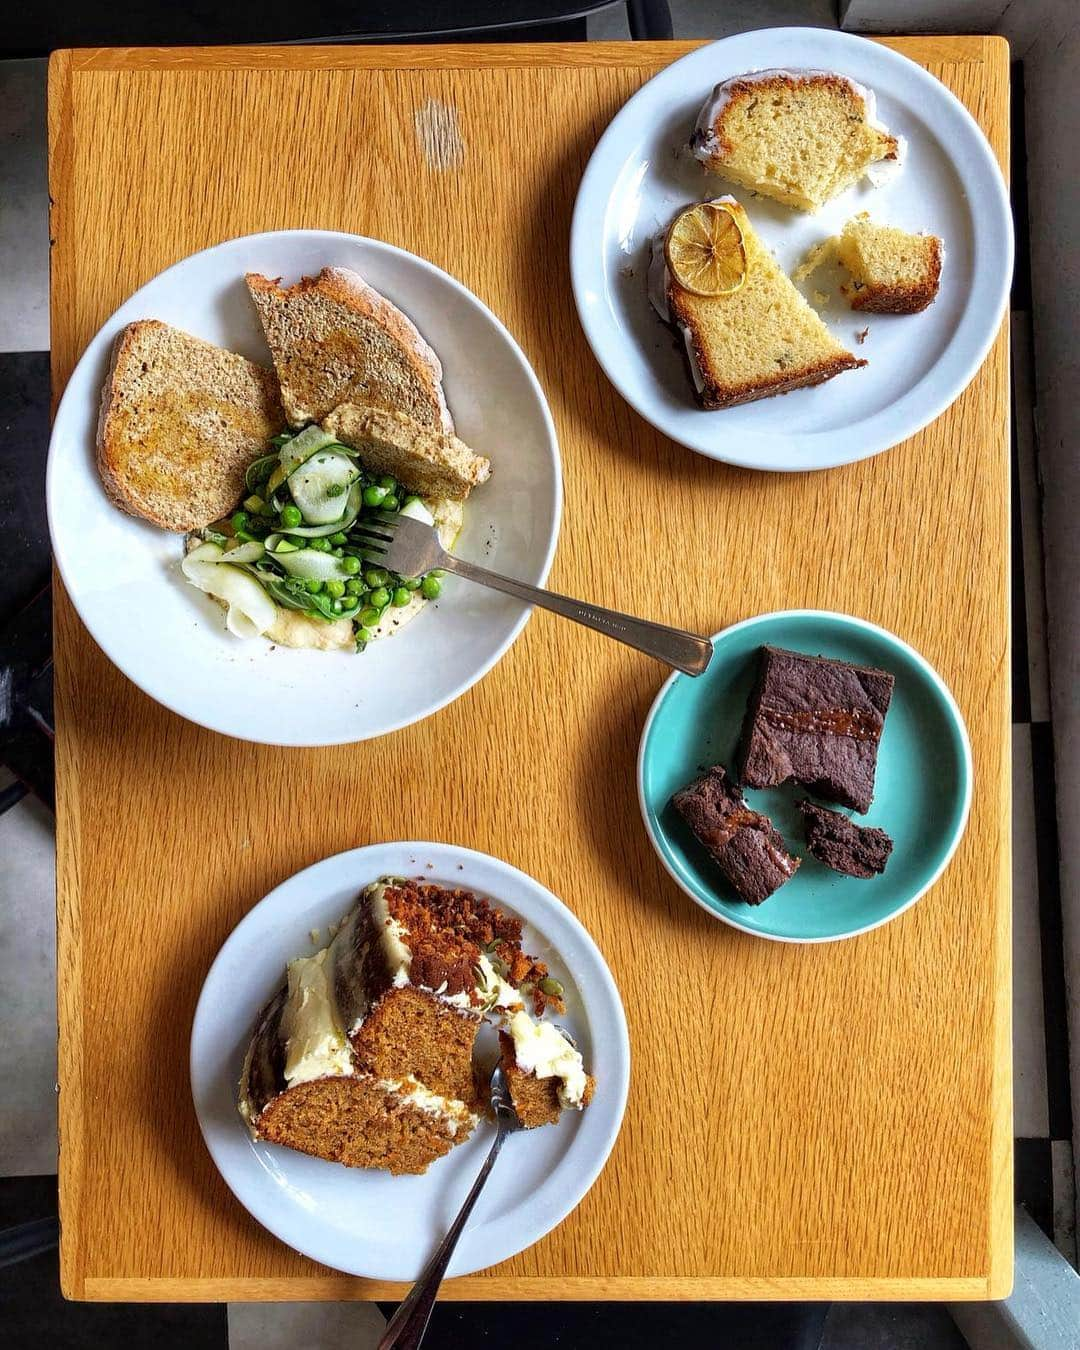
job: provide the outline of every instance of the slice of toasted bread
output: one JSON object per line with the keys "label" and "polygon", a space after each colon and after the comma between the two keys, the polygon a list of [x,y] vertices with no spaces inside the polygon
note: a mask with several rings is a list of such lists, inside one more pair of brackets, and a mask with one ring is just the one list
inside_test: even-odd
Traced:
{"label": "slice of toasted bread", "polygon": [[182,532],[200,528],[228,513],[243,496],[245,467],[266,450],[268,440],[283,429],[284,421],[274,372],[155,319],[129,323],[117,337],[102,394],[97,436],[97,464],[107,495],[120,508],[169,530]]}
{"label": "slice of toasted bread", "polygon": [[353,270],[330,267],[287,288],[254,272],[246,275],[247,286],[257,308],[278,375],[286,414],[294,428],[320,421],[340,404],[351,403],[405,413],[421,424],[448,432],[454,431],[441,388],[442,368],[438,358],[407,315],[372,288]]}
{"label": "slice of toasted bread", "polygon": [[322,420],[323,428],[345,445],[357,451],[364,467],[374,474],[390,474],[410,490],[425,498],[463,500],[473,487],[487,481],[491,472],[490,460],[474,452],[457,437],[423,425],[405,414],[348,403],[340,406]]}
{"label": "slice of toasted bread", "polygon": [[682,331],[700,403],[707,409],[720,409],[823,382],[846,370],[866,365],[838,342],[811,306],[807,303],[754,232],[744,209],[731,198],[721,198],[730,208],[741,229],[746,256],[746,280],[734,294],[702,297],[684,290],[667,274],[665,282],[667,317]]}

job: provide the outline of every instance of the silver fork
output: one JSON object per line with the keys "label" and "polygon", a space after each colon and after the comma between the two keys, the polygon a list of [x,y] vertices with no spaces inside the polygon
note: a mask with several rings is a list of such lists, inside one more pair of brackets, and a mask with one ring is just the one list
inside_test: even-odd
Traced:
{"label": "silver fork", "polygon": [[690,675],[700,675],[706,670],[713,654],[712,641],[686,631],[642,619],[584,602],[499,574],[448,553],[440,544],[436,530],[422,521],[397,514],[380,513],[357,522],[351,533],[361,542],[370,559],[404,577],[416,577],[438,568],[552,611],[627,644]]}
{"label": "silver fork", "polygon": [[523,1128],[512,1103],[502,1066],[497,1064],[490,1081],[490,1100],[496,1116],[497,1129],[495,1138],[477,1177],[456,1218],[409,1293],[390,1320],[376,1350],[417,1350],[422,1340],[447,1267],[476,1202],[492,1170],[506,1137]]}

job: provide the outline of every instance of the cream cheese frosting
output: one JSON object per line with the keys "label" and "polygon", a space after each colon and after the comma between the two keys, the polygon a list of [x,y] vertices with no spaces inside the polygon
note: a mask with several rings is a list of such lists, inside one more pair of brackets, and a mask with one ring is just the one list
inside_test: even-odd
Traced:
{"label": "cream cheese frosting", "polygon": [[288,1087],[326,1076],[347,1076],[354,1072],[351,1052],[333,989],[332,947],[322,949],[313,956],[290,961],[287,972],[288,992],[282,1014],[281,1025],[286,1044],[284,1075]]}
{"label": "cream cheese frosting", "polygon": [[557,1077],[560,1081],[557,1088],[559,1104],[565,1109],[582,1107],[587,1084],[582,1056],[553,1022],[536,1022],[522,1009],[508,1018],[508,1029],[514,1043],[515,1060],[521,1071],[534,1073],[537,1078]]}

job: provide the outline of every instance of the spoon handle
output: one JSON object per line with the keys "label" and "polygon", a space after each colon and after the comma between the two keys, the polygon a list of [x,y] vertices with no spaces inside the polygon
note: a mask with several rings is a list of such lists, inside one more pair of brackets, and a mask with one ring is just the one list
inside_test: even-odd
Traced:
{"label": "spoon handle", "polygon": [[422,1340],[447,1267],[463,1230],[494,1165],[506,1135],[500,1123],[496,1136],[475,1181],[454,1221],[410,1291],[389,1322],[376,1350],[417,1350]]}

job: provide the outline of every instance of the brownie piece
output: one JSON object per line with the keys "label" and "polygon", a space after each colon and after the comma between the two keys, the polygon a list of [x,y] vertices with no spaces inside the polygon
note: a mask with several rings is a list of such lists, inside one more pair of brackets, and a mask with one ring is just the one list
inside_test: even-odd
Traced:
{"label": "brownie piece", "polygon": [[774,787],[792,778],[819,796],[865,813],[872,802],[878,747],[895,680],[889,672],[772,647],[762,647],[758,683],[748,707],[740,750],[740,780],[753,788]]}
{"label": "brownie piece", "polygon": [[800,861],[787,853],[783,840],[766,816],[752,810],[745,803],[742,791],[728,776],[723,766],[715,765],[701,778],[675,794],[672,802],[740,898],[751,905],[760,904],[793,876]]}
{"label": "brownie piece", "polygon": [[804,799],[798,803],[804,817],[807,844],[812,855],[835,871],[858,878],[868,879],[883,872],[893,848],[893,842],[886,832],[878,828],[857,826],[843,815]]}

